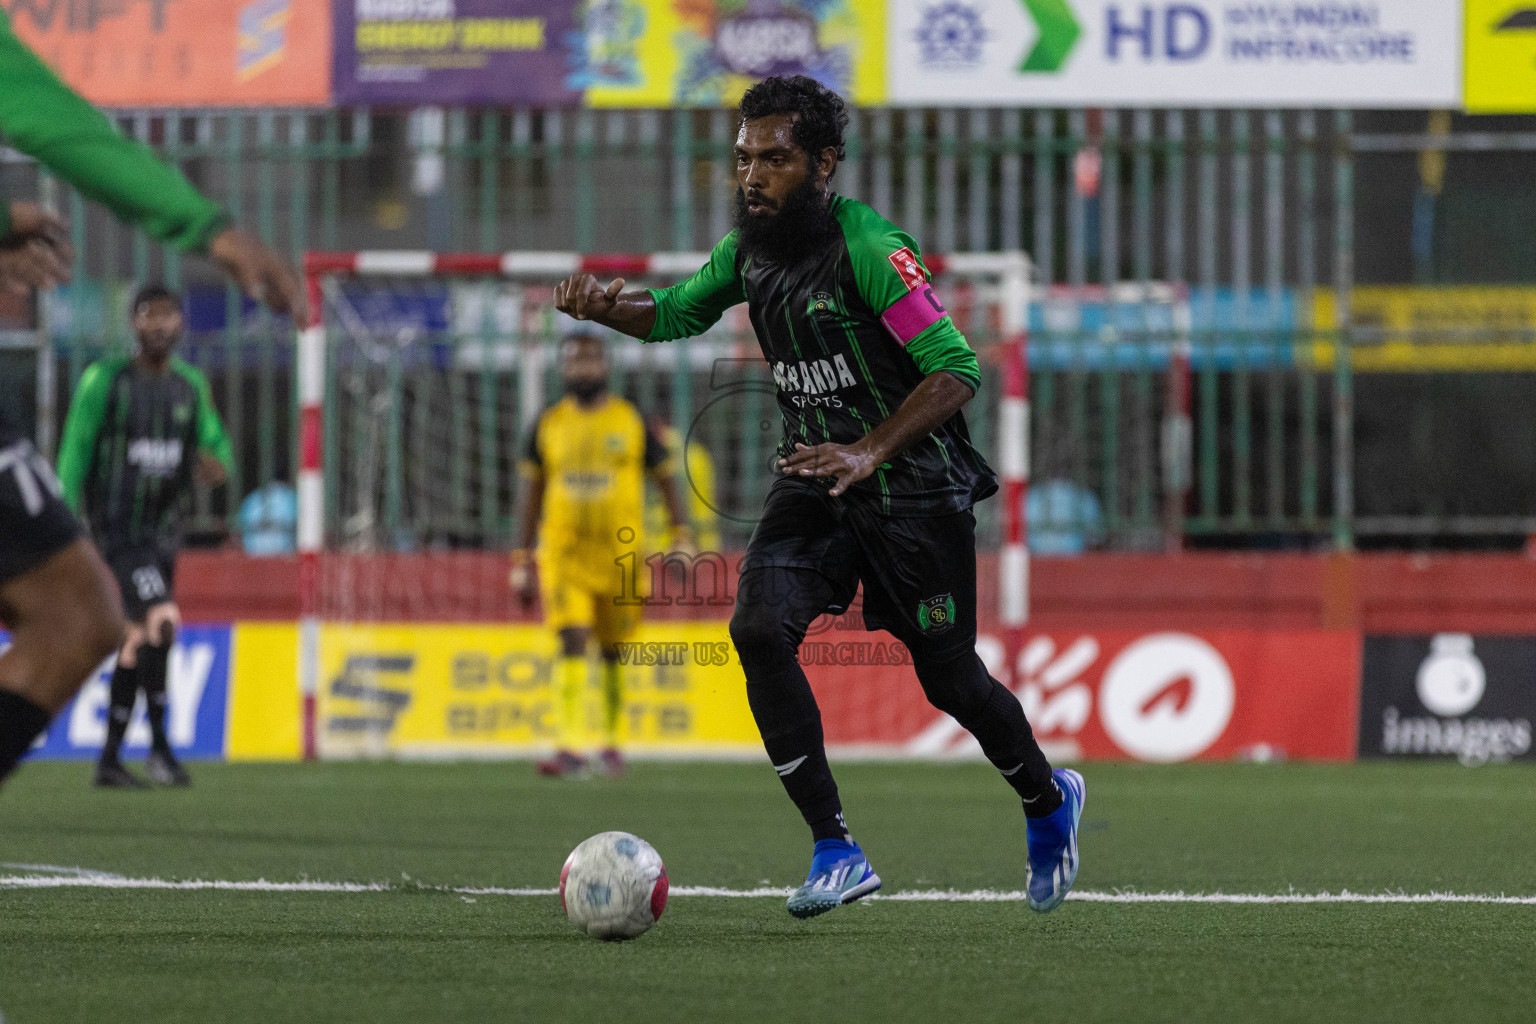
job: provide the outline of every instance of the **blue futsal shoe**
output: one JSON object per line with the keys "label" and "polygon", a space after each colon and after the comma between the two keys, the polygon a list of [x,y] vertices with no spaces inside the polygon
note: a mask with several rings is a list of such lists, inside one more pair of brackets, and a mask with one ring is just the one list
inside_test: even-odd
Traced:
{"label": "blue futsal shoe", "polygon": [[790,896],[787,902],[787,910],[796,918],[811,918],[879,890],[881,883],[858,844],[835,839],[825,839],[816,842],[811,868],[805,883]]}
{"label": "blue futsal shoe", "polygon": [[1055,769],[1053,776],[1063,795],[1062,805],[1048,817],[1027,819],[1028,859],[1027,901],[1032,910],[1042,913],[1050,912],[1063,901],[1074,884],[1079,865],[1078,844],[1078,824],[1085,801],[1086,792],[1083,777],[1073,769]]}

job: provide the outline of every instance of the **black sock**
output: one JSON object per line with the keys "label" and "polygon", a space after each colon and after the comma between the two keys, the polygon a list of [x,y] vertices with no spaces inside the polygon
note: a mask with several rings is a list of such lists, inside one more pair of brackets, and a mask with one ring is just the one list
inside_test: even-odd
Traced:
{"label": "black sock", "polygon": [[745,673],[748,701],[767,753],[789,796],[817,839],[849,839],[836,784],[826,758],[822,723],[817,701],[796,655],[809,624],[838,597],[833,581],[815,570],[767,568],[743,574],[729,630]]}
{"label": "black sock", "polygon": [[169,645],[144,645],[139,652],[138,682],[145,694],[147,715],[152,734],[153,749],[162,752],[170,752],[165,725],[167,705],[167,678]]}
{"label": "black sock", "polygon": [[107,737],[100,760],[104,763],[116,762],[119,758],[121,745],[131,719],[137,696],[139,675],[138,667],[124,667],[120,661],[114,670],[110,683],[110,697],[107,721]]}
{"label": "black sock", "polygon": [[1020,797],[1026,817],[1044,817],[1056,812],[1065,798],[1053,777],[1051,765],[1036,741],[1019,701],[1011,692],[989,676],[991,687],[986,708],[993,717],[992,729],[1009,737],[1003,745],[1008,751],[1006,756],[992,761]]}
{"label": "black sock", "polygon": [[1064,799],[1052,775],[1051,766],[1035,739],[1018,699],[990,675],[974,651],[967,651],[951,659],[939,662],[913,659],[917,675],[931,703],[954,718],[976,738],[988,758],[1020,797],[1027,817],[1044,817],[1054,812]]}
{"label": "black sock", "polygon": [[0,690],[0,782],[11,774],[19,761],[28,751],[37,738],[49,725],[52,715],[24,696],[5,690]]}
{"label": "black sock", "polygon": [[814,840],[818,842],[825,839],[834,839],[848,842],[852,841],[843,813],[840,811],[832,816],[815,821],[809,822]]}
{"label": "black sock", "polygon": [[814,839],[847,837],[838,790],[826,758],[822,724],[809,684],[802,669],[796,664],[767,678],[747,678],[749,702],[770,760],[786,791],[812,830]]}

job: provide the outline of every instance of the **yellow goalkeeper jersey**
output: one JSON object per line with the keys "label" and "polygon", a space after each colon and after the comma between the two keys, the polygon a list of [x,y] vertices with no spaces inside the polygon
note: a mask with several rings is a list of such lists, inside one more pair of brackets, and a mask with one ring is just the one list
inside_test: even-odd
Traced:
{"label": "yellow goalkeeper jersey", "polygon": [[640,547],[644,536],[644,484],[647,471],[660,474],[667,470],[668,454],[663,444],[648,432],[637,408],[621,397],[609,394],[598,406],[584,409],[569,395],[543,412],[537,421],[520,468],[526,477],[542,476],[545,482],[538,543],[541,560],[573,568],[588,567],[603,582],[614,576],[614,557]]}

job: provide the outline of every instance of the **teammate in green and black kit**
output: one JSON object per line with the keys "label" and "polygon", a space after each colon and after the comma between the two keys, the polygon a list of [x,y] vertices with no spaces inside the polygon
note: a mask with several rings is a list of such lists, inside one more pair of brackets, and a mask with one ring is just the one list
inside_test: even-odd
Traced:
{"label": "teammate in green and black kit", "polygon": [[848,120],[842,100],[811,79],[769,78],[744,94],[736,146],[736,226],[695,276],[669,289],[624,293],[622,279],[602,288],[591,275],[574,275],[556,289],[557,308],[648,341],[665,341],[704,332],[731,306],[744,301],[775,382],[784,429],[775,481],[745,557],[730,631],[746,674],[749,702],[771,761],[816,839],[810,874],[787,904],[795,916],[812,917],[876,890],[881,881],[849,834],[825,752],[819,710],[796,653],[815,617],[845,609],[862,582],[866,626],[888,630],[908,647],[927,698],[969,730],[1023,801],[1027,823],[1029,902],[1037,911],[1050,911],[1064,899],[1078,871],[1077,825],[1086,792],[1078,772],[1051,768],[1035,740],[1017,698],[989,675],[976,653],[974,504],[997,490],[994,473],[971,445],[961,410],[981,383],[977,358],[933,293],[916,242],[868,207],[830,192]]}
{"label": "teammate in green and black kit", "polygon": [[[72,698],[93,668],[116,648],[123,635],[122,611],[111,576],[58,493],[53,472],[23,437],[0,421],[0,622],[11,632],[11,644],[0,656],[0,782],[7,778],[52,717]],[[108,120],[67,87],[13,33],[8,16],[0,10],[0,130],[11,147],[29,155],[123,220],[184,251],[206,254],[249,295],[304,322],[304,293],[292,268],[256,238],[233,226],[224,212],[142,144],[121,137]],[[48,288],[67,280],[72,257],[63,222],[29,202],[0,203],[0,288]]]}
{"label": "teammate in green and black kit", "polygon": [[180,540],[180,513],[195,476],[212,485],[223,483],[233,456],[203,373],[171,354],[183,330],[180,297],[160,285],[141,289],[132,305],[132,324],[139,347],[134,358],[104,358],[86,368],[72,402],[62,442],[59,468],[65,499],[84,518],[119,587],[128,624],[111,681],[107,739],[94,777],[97,786],[140,787],[146,785],[123,766],[118,755],[140,689],[144,690],[153,746],[146,767],[153,781],[185,786],[191,781],[173,753],[166,732],[168,656],[180,618],[173,594],[175,559]]}

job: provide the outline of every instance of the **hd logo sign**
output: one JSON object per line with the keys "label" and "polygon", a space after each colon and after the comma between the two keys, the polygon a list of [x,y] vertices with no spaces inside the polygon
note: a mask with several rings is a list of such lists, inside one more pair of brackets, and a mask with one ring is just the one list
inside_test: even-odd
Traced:
{"label": "hd logo sign", "polygon": [[934,104],[1229,107],[1256,106],[1446,108],[1460,106],[1462,95],[1462,10],[1453,0],[1288,0],[890,0],[887,37],[888,88],[893,103],[929,106]]}
{"label": "hd logo sign", "polygon": [[1469,113],[1524,113],[1536,111],[1536,0],[1465,0],[1466,34],[1465,106]]}

